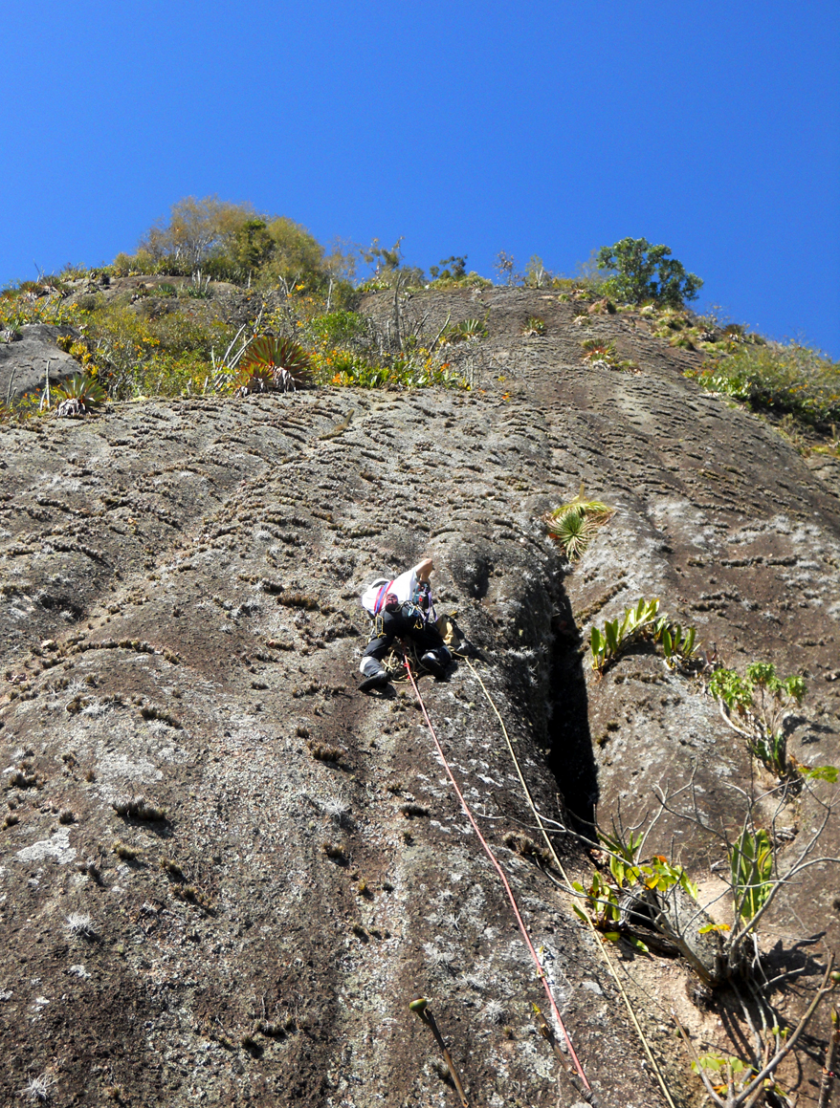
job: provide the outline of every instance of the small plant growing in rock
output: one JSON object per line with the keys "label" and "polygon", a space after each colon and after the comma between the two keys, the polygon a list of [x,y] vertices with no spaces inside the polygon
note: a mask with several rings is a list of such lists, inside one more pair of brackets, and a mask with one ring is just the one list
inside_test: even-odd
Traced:
{"label": "small plant growing in rock", "polygon": [[62,418],[89,414],[106,399],[106,390],[101,384],[91,377],[83,375],[77,375],[64,382],[62,386],[56,389],[56,395],[60,398],[56,414]]}
{"label": "small plant growing in rock", "polygon": [[712,673],[708,686],[710,693],[717,700],[722,718],[735,731],[746,738],[751,753],[781,780],[797,776],[797,767],[788,756],[784,723],[792,707],[800,705],[807,691],[805,683],[801,676],[793,675],[783,679],[778,677],[773,664],[756,662],[747,666],[744,678],[733,670],[721,667]]}
{"label": "small plant growing in rock", "polygon": [[118,839],[112,846],[112,851],[116,856],[125,861],[132,861],[137,859],[141,852],[140,850],[133,848]]}
{"label": "small plant growing in rock", "polygon": [[[652,903],[667,904],[672,897],[671,890],[677,886],[695,900],[698,890],[683,867],[669,862],[664,855],[653,855],[649,861],[639,861],[647,835],[630,831],[626,837],[615,830],[612,835],[599,831],[598,836],[602,846],[608,853],[611,880],[595,871],[588,891],[578,882],[573,883],[576,891],[586,898],[586,909],[594,925],[612,941],[617,942],[623,936],[644,953],[648,951],[648,946],[625,925],[637,917],[637,907],[645,919]],[[650,917],[653,925],[665,930],[663,913],[654,909]],[[584,911],[577,905],[573,905],[576,914],[585,920]]]}
{"label": "small plant growing in rock", "polygon": [[433,1066],[442,1080],[453,1084],[463,1105],[467,1107],[469,1103],[458,1071],[438,1027],[433,1014],[429,1008],[429,1001],[422,996],[410,1002],[409,1008],[425,1025],[429,1027],[442,1056],[443,1064],[440,1068]]}
{"label": "small plant growing in rock", "polygon": [[617,357],[616,347],[614,342],[603,342],[597,339],[586,339],[581,342],[581,346],[584,360],[594,364],[602,361],[611,364],[616,361]]}
{"label": "small plant growing in rock", "polygon": [[38,1077],[31,1079],[21,1092],[22,1095],[38,1103],[49,1103],[52,1096],[52,1091],[55,1087],[56,1083],[55,1079],[51,1076],[45,1073]]}
{"label": "small plant growing in rock", "polygon": [[67,916],[65,920],[67,926],[73,936],[78,936],[85,939],[91,939],[95,937],[95,930],[91,916],[87,914],[74,913]]}
{"label": "small plant growing in rock", "polygon": [[[270,388],[285,392],[307,387],[312,383],[308,357],[302,348],[292,340],[270,336],[262,336],[254,341],[247,349],[239,364],[241,382],[238,389],[248,388],[252,391],[268,391],[259,385],[270,381]],[[254,386],[253,382],[259,382],[258,386]]]}
{"label": "small plant growing in rock", "polygon": [[528,337],[536,337],[545,335],[546,331],[546,325],[543,319],[537,316],[529,316],[524,325],[522,331],[523,336]]}
{"label": "small plant growing in rock", "polygon": [[606,622],[603,631],[593,626],[591,638],[592,666],[601,674],[631,643],[651,633],[657,620],[660,601],[656,598],[648,601],[641,597],[636,606],[626,609],[622,618]]}
{"label": "small plant growing in rock", "polygon": [[148,804],[144,798],[137,797],[130,800],[112,803],[112,807],[118,815],[125,818],[147,821],[165,821],[166,813],[164,809]]}
{"label": "small plant growing in rock", "polygon": [[629,370],[638,372],[638,366],[630,360],[623,360],[619,358],[615,343],[611,341],[605,343],[595,338],[585,340],[581,343],[583,360],[595,368],[615,370]]}
{"label": "small plant growing in rock", "polygon": [[338,748],[324,744],[312,742],[308,744],[310,752],[313,758],[320,761],[336,764],[340,762],[343,752]]}
{"label": "small plant growing in rock", "polygon": [[584,496],[584,488],[582,483],[580,491],[574,499],[551,512],[545,517],[549,534],[562,548],[570,562],[578,561],[597,530],[607,522],[614,513],[614,509],[597,500],[587,500]]}
{"label": "small plant growing in rock", "polygon": [[416,803],[409,802],[400,806],[400,812],[408,819],[429,817],[431,813],[427,807]]}
{"label": "small plant growing in rock", "polygon": [[485,337],[487,333],[487,328],[484,322],[477,318],[468,318],[455,325],[442,336],[442,340],[450,343],[467,342]]}
{"label": "small plant growing in rock", "polygon": [[659,615],[659,600],[655,598],[648,601],[641,597],[636,606],[626,609],[622,618],[605,622],[603,630],[593,627],[591,635],[592,667],[602,674],[632,642],[646,639],[662,645],[666,666],[684,673],[691,672],[697,644],[696,629],[689,627],[684,630],[680,624],[671,622],[666,615]]}
{"label": "small plant growing in rock", "polygon": [[684,630],[680,624],[672,623],[662,627],[658,637],[664,653],[666,666],[670,669],[686,674],[690,672],[696,649],[696,631],[695,627],[689,627]]}

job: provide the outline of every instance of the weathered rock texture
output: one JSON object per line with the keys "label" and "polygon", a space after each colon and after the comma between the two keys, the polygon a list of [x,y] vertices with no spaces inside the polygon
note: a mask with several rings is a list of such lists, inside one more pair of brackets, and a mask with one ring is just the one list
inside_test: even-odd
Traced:
{"label": "weathered rock texture", "polygon": [[[581,1100],[533,1021],[532,1002],[548,1008],[498,881],[453,795],[409,688],[367,698],[354,692],[367,621],[355,598],[369,579],[434,555],[441,608],[453,612],[483,657],[475,663],[507,724],[538,807],[549,819],[638,817],[653,806],[653,790],[694,782],[707,818],[731,823],[756,767],[697,682],[668,673],[649,648],[628,654],[599,681],[582,651],[588,628],[653,595],[733,666],[759,657],[807,674],[811,690],[790,744],[802,764],[838,763],[840,507],[828,462],[821,479],[770,426],[699,391],[679,372],[699,356],[670,349],[629,316],[596,318],[589,332],[614,337],[639,374],[583,366],[573,306],[535,292],[497,290],[419,298],[405,305],[433,331],[445,320],[488,314],[489,339],[454,352],[474,378],[473,392],[386,393],[325,390],[282,396],[112,406],[99,417],[3,429],[0,459],[0,708],[3,784],[0,844],[0,1089],[9,1104],[33,1077],[48,1076],[54,1104],[454,1105],[455,1091],[441,1079],[431,1034],[406,1009],[413,996],[428,995],[474,1105],[571,1105]],[[652,1108],[664,1103],[599,951],[551,876],[504,845],[504,835],[534,826],[494,715],[472,671],[462,662],[444,683],[422,679],[421,689],[455,773],[511,880],[588,1077],[603,1108]],[[693,1009],[686,971],[669,959],[648,965],[624,952],[627,984],[678,1105],[699,1104],[699,1088],[669,1021],[673,1006],[708,1049],[734,1054],[718,1017],[738,1008]],[[817,957],[796,952],[797,942],[823,931],[825,947],[838,945],[837,875],[824,865],[810,870],[762,929],[762,945],[813,983]],[[544,533],[540,515],[576,494],[580,483],[617,511],[571,574]],[[653,847],[679,855],[702,882],[721,855],[688,824],[669,817]],[[816,1103],[812,1084],[826,1028],[819,1024],[798,1072],[801,1105]],[[804,795],[786,818],[790,851],[815,818],[815,801]],[[567,835],[557,842],[571,874],[588,884],[592,861]],[[547,321],[546,337],[522,339],[520,326],[535,310]],[[794,993],[775,997],[789,1014],[803,1005]],[[367,306],[384,320],[392,308],[383,295]],[[821,854],[840,853],[831,829]]]}
{"label": "weathered rock texture", "polygon": [[48,382],[51,388],[81,371],[79,363],[56,345],[56,340],[60,335],[72,333],[70,328],[43,324],[30,324],[21,328],[18,334],[10,335],[9,341],[0,342],[0,404],[16,401],[27,394],[34,394],[45,388]]}

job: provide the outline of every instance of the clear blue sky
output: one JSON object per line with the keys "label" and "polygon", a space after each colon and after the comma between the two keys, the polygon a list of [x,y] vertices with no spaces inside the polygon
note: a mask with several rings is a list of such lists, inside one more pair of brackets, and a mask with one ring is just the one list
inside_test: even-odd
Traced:
{"label": "clear blue sky", "polygon": [[840,3],[823,0],[681,0],[525,0],[423,0],[422,5],[380,0],[242,0],[234,4],[215,0],[45,0],[4,6],[2,91],[0,284],[58,270],[67,262],[97,265],[135,247],[142,233],[184,195],[215,195],[300,221],[323,243],[337,236],[367,245],[376,236],[387,246],[402,235],[405,261],[426,268],[450,254],[467,254],[469,266],[490,277],[497,252],[511,252],[522,268],[533,253],[555,272],[570,274],[599,246],[630,235],[668,244],[677,258],[706,281],[698,305],[719,304],[730,317],[777,338],[800,336],[840,358]]}

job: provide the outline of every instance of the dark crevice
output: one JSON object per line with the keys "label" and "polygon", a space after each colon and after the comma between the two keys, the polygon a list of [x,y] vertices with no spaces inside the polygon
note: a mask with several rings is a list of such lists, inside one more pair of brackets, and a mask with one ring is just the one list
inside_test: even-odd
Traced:
{"label": "dark crevice", "polygon": [[579,651],[580,645],[568,599],[564,592],[557,603],[554,621],[555,634],[548,692],[550,701],[547,725],[547,764],[579,833],[591,838],[599,798],[598,775],[589,725],[588,700],[583,659]]}

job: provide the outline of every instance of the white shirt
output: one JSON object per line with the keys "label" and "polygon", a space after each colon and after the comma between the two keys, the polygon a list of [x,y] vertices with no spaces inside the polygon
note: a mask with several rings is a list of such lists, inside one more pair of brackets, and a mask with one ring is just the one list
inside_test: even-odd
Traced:
{"label": "white shirt", "polygon": [[387,584],[375,584],[366,589],[359,600],[361,604],[372,616],[377,614],[375,609],[377,598],[381,595],[383,603],[386,594],[390,592],[395,593],[400,604],[403,604],[411,600],[417,585],[417,578],[415,570],[411,569],[403,573]]}

